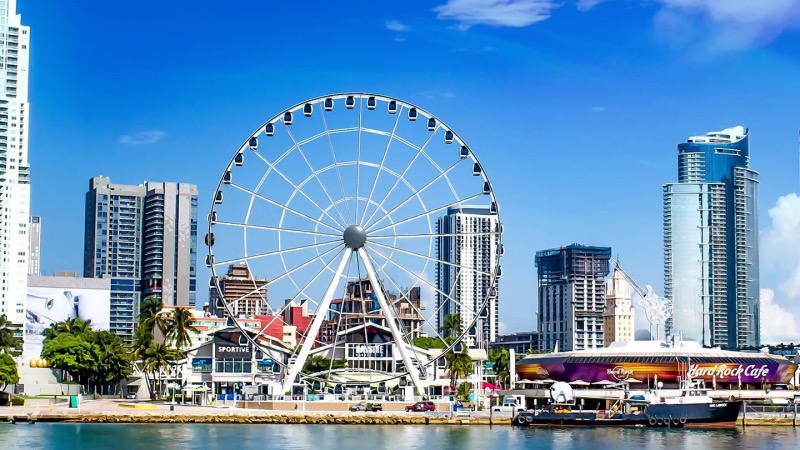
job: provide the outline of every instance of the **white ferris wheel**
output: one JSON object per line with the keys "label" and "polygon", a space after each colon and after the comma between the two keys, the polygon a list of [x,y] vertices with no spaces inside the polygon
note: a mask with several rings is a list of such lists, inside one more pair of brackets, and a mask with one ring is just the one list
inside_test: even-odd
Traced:
{"label": "white ferris wheel", "polygon": [[[442,360],[443,351],[463,351],[462,340],[495,295],[502,249],[498,205],[489,178],[469,146],[447,125],[423,109],[392,97],[363,93],[343,93],[315,98],[286,109],[264,123],[234,152],[219,181],[209,216],[207,265],[212,271],[210,287],[216,290],[229,319],[258,350],[256,358],[269,359],[279,374],[285,391],[300,380],[323,382],[340,381],[343,371],[382,380],[405,378],[422,391],[431,368]],[[465,222],[443,228],[438,219],[449,212],[481,207],[492,219],[490,228]],[[219,284],[230,266],[245,267],[252,276],[251,289],[225,297]],[[278,331],[300,305],[308,320],[295,324],[293,341],[286,343]],[[464,326],[447,331],[442,324],[443,311],[459,313]],[[319,354],[331,365],[311,372],[301,370]],[[413,344],[414,339],[423,337],[440,349],[437,354]],[[471,245],[484,251],[461,254],[455,249]],[[468,305],[463,302],[462,288],[473,293]],[[334,360],[349,359],[348,367],[334,367]]]}

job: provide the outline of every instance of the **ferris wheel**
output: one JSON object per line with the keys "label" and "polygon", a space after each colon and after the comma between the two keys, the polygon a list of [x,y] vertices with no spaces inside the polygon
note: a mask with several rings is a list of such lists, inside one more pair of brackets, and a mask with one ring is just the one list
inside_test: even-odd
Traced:
{"label": "ferris wheel", "polygon": [[[499,209],[492,186],[480,162],[458,134],[433,115],[412,104],[390,97],[364,93],[344,93],[313,98],[280,112],[255,130],[235,152],[221,174],[209,216],[206,265],[211,269],[210,287],[217,292],[219,305],[258,351],[258,356],[278,367],[284,392],[300,379],[344,382],[348,376],[363,380],[389,380],[407,377],[422,391],[431,368],[442,362],[442,354],[476,344],[473,337],[496,296],[502,251]],[[245,271],[250,287],[231,294],[222,285],[235,266]],[[422,337],[428,345],[415,344]]]}

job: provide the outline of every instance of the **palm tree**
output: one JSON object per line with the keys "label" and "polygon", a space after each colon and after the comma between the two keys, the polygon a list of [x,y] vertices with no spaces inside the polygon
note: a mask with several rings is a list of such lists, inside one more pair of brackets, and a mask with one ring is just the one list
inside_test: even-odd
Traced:
{"label": "palm tree", "polygon": [[444,336],[454,338],[462,334],[462,328],[460,316],[459,314],[449,314],[444,316],[443,324],[440,328],[440,331]]}
{"label": "palm tree", "polygon": [[446,367],[450,376],[450,385],[455,386],[458,379],[472,373],[472,360],[467,351],[457,353],[452,350],[445,354]]}
{"label": "palm tree", "polygon": [[92,330],[91,320],[84,321],[79,318],[69,318],[61,322],[53,323],[46,329],[44,331],[45,340],[53,339],[60,334],[70,334],[76,336],[81,336]]}
{"label": "palm tree", "polygon": [[143,374],[152,400],[153,395],[148,374],[146,363],[148,350],[154,341],[153,335],[150,329],[143,323],[136,328],[133,341],[131,345],[131,360],[133,364],[139,363],[139,367]]}
{"label": "palm tree", "polygon": [[17,356],[21,354],[22,346],[22,339],[15,335],[13,324],[7,320],[7,316],[3,313],[0,317],[0,353],[6,353],[12,356]]}
{"label": "palm tree", "polygon": [[[170,359],[172,355],[169,348],[162,343],[151,341],[145,353],[145,358],[143,362],[144,370],[151,373],[155,381],[162,371],[169,366]],[[162,390],[160,386],[157,391],[157,396],[160,397]],[[163,377],[159,377],[159,381],[163,381]]]}
{"label": "palm tree", "polygon": [[198,332],[192,323],[194,319],[190,309],[178,308],[173,311],[168,320],[168,330],[167,334],[168,340],[172,340],[175,346],[178,350],[188,347],[191,343],[191,334]]}
{"label": "palm tree", "polygon": [[496,380],[501,383],[506,382],[510,374],[509,359],[509,354],[508,350],[504,348],[492,349],[489,353],[489,361],[493,363],[493,369],[496,376]]}
{"label": "palm tree", "polygon": [[154,334],[157,328],[165,337],[169,328],[169,323],[163,312],[163,302],[157,297],[151,296],[144,299],[141,304],[140,309],[139,323],[144,325]]}

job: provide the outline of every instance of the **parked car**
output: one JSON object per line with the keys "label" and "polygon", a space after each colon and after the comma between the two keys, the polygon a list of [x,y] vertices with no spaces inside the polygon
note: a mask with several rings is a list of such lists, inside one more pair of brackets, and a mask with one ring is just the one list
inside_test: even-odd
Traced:
{"label": "parked car", "polygon": [[350,406],[349,410],[352,412],[357,412],[361,411],[370,412],[375,412],[382,411],[382,404],[376,403],[367,403],[361,402],[357,404]]}
{"label": "parked car", "polygon": [[430,401],[421,401],[414,404],[406,406],[405,409],[406,412],[418,412],[435,411],[435,404]]}
{"label": "parked car", "polygon": [[137,398],[137,394],[135,393],[129,393],[126,395],[126,399],[135,399]]}

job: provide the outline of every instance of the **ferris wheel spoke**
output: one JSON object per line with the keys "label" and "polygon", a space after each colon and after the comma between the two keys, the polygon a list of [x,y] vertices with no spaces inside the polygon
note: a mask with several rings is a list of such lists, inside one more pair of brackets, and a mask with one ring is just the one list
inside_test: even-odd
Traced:
{"label": "ferris wheel spoke", "polygon": [[376,188],[378,180],[383,169],[390,146],[395,137],[397,127],[404,108],[402,105],[398,110],[396,119],[382,156],[381,161],[372,184],[369,195],[368,195],[362,215],[358,223],[363,226],[366,215],[372,201],[372,197]]}
{"label": "ferris wheel spoke", "polygon": [[266,257],[304,250],[313,249],[328,245],[340,244],[343,240],[337,239],[324,242],[311,244],[283,249],[252,255],[244,256],[232,259],[214,262],[214,266],[226,265],[238,262],[245,262]]}
{"label": "ferris wheel spoke", "polygon": [[[252,151],[274,172],[284,179],[287,183],[291,185],[293,189],[310,202],[334,223],[344,229],[344,225],[341,224],[314,200],[299,187],[281,171],[260,154],[257,150]],[[324,186],[322,190],[325,190]],[[331,200],[332,204],[333,200]]]}
{"label": "ferris wheel spoke", "polygon": [[296,140],[289,127],[284,124],[286,131],[314,177],[315,177],[320,186],[330,202],[335,208],[339,216],[342,220],[342,223],[347,223],[348,221],[343,215],[337,204],[333,199],[326,186],[319,177],[318,173],[311,164],[302,147]]}
{"label": "ferris wheel spoke", "polygon": [[337,175],[341,190],[342,194],[342,199],[345,199],[345,206],[348,216],[352,216],[349,206],[349,204],[346,200],[347,196],[343,180],[336,157],[332,141],[330,132],[325,114],[324,107],[320,111],[320,112],[328,142],[333,163],[336,169]]}
{"label": "ferris wheel spoke", "polygon": [[[464,308],[461,302],[457,300],[452,296],[452,289],[455,285],[455,282],[450,290],[451,294],[447,294],[441,290],[435,285],[429,281],[399,264],[376,249],[372,249],[371,252],[375,253],[388,261],[393,265],[403,271],[429,286],[430,287],[439,294],[458,305],[460,308]],[[459,267],[456,271],[456,275],[455,279],[457,280],[462,267]],[[433,315],[436,316],[441,308],[441,305],[434,311]]]}
{"label": "ferris wheel spoke", "polygon": [[[460,159],[454,163],[446,170],[441,173],[426,184],[418,189],[396,206],[385,214],[380,217],[374,222],[366,226],[367,229],[380,223],[407,203],[414,198],[418,196],[443,177],[446,177],[448,172],[449,172],[456,168],[462,161],[466,161],[466,159]],[[456,194],[454,197],[459,198]]]}
{"label": "ferris wheel spoke", "polygon": [[[232,301],[231,304],[239,302],[247,297],[256,293],[260,290],[273,284],[280,280],[291,276],[291,274],[307,266],[317,260],[323,261],[322,258],[339,248],[339,246],[335,246],[295,267],[289,271],[285,272],[277,277],[266,282],[260,285],[255,289]],[[343,242],[340,246],[344,246]]]}
{"label": "ferris wheel spoke", "polygon": [[384,195],[376,208],[372,213],[365,223],[370,223],[373,219],[376,213],[382,209],[385,202],[391,195],[401,180],[405,180],[405,176],[410,169],[419,157],[424,151],[426,147],[438,130],[439,127],[438,122],[435,127],[421,147],[418,148],[416,153],[400,175],[395,181],[389,191]]}
{"label": "ferris wheel spoke", "polygon": [[435,326],[434,327],[418,307],[411,302],[410,297],[410,293],[414,286],[404,293],[403,290],[393,278],[386,270],[381,268],[376,259],[371,253],[375,253],[388,260],[388,259],[374,249],[368,252],[365,252],[372,261],[374,267],[377,267],[378,272],[382,273],[385,278],[401,293],[401,298],[405,298],[411,307],[425,322],[433,331],[436,335],[436,337],[445,342],[443,338],[439,334]]}
{"label": "ferris wheel spoke", "polygon": [[409,234],[379,235],[370,234],[369,239],[385,239],[408,238],[420,238],[424,239],[448,237],[463,237],[476,236],[499,235],[501,234],[496,231],[489,231],[485,232],[476,232],[454,233],[431,233]]}
{"label": "ferris wheel spoke", "polygon": [[430,209],[426,211],[408,218],[400,220],[389,225],[384,226],[375,230],[368,230],[371,236],[372,234],[380,232],[389,228],[395,227],[418,219],[422,217],[430,216],[432,214],[436,212],[461,203],[467,202],[484,195],[483,192],[458,200],[436,208]]}
{"label": "ferris wheel spoke", "polygon": [[355,204],[355,214],[353,219],[354,224],[358,218],[360,190],[361,145],[362,137],[362,128],[363,102],[363,97],[359,97],[359,119],[357,143],[357,163],[356,168],[357,172],[356,177]]}
{"label": "ferris wheel spoke", "polygon": [[271,231],[276,231],[280,232],[301,234],[317,236],[335,237],[339,237],[340,234],[327,233],[318,231],[290,229],[286,228],[265,226],[243,223],[239,223],[223,221],[215,221],[214,225],[221,225],[244,228]]}
{"label": "ferris wheel spoke", "polygon": [[406,250],[395,246],[374,242],[370,242],[366,245],[373,245],[395,251],[422,259],[455,267],[459,267],[478,274],[492,277],[492,274],[477,269],[443,260],[438,259],[427,255]]}
{"label": "ferris wheel spoke", "polygon": [[247,193],[274,206],[303,218],[337,232],[341,232],[342,230],[305,214],[294,209],[263,196],[253,191],[231,182],[230,186]]}

